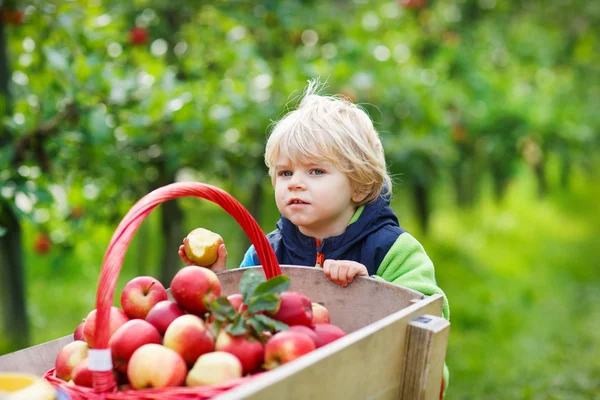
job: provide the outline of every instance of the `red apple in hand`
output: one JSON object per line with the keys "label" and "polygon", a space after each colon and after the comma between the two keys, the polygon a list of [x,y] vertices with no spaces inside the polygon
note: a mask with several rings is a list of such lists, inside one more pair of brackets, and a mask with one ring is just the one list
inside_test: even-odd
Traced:
{"label": "red apple in hand", "polygon": [[152,308],[146,317],[146,321],[155,326],[161,335],[164,335],[169,325],[177,318],[185,314],[183,310],[175,303],[169,300],[165,300],[158,303]]}
{"label": "red apple in hand", "polygon": [[264,355],[264,345],[259,341],[245,335],[233,336],[223,329],[219,333],[215,345],[215,350],[229,353],[237,357],[242,364],[243,374],[248,374],[258,371],[263,363]]}
{"label": "red apple in hand", "polygon": [[266,344],[265,349],[265,368],[272,369],[280,365],[285,364],[298,358],[316,349],[315,343],[309,336],[303,333],[288,330],[276,333]]}
{"label": "red apple in hand", "polygon": [[242,377],[242,366],[238,358],[227,352],[216,351],[202,355],[196,362],[187,375],[186,382],[186,386],[199,386],[223,383],[230,380]]}
{"label": "red apple in hand", "polygon": [[146,344],[136,350],[130,359],[127,370],[127,374],[130,384],[134,389],[155,388],[177,386],[182,385],[185,380],[187,372],[187,368],[184,359],[175,351],[159,344]]}
{"label": "red apple in hand", "polygon": [[281,301],[278,309],[275,313],[269,314],[272,318],[291,326],[292,325],[300,325],[311,326],[313,317],[312,304],[310,299],[302,294],[297,292],[286,291],[280,294]]}
{"label": "red apple in hand", "polygon": [[152,277],[148,276],[140,276],[129,281],[125,286],[122,292],[120,300],[122,308],[129,318],[136,318],[145,319],[148,313],[157,303],[168,299],[168,295],[166,290],[160,282]]}
{"label": "red apple in hand", "polygon": [[199,317],[191,314],[187,314],[179,317],[170,324],[165,333],[163,342],[164,346],[173,350],[180,354],[186,362],[188,366],[193,366],[197,359],[202,355],[214,350],[214,340],[210,330]]}
{"label": "red apple in hand", "polygon": [[211,302],[220,295],[221,289],[220,282],[216,274],[212,271],[206,268],[195,266],[190,266],[180,269],[173,279],[170,286],[172,295],[176,302],[185,310],[198,316],[203,317],[207,310],[206,304]]}
{"label": "red apple in hand", "polygon": [[[83,328],[83,332],[84,338],[90,348],[94,348],[95,346],[96,315],[97,309],[91,311],[86,318],[85,323]],[[111,306],[109,317],[109,339],[114,333],[119,328],[126,322],[129,320],[129,319],[125,313],[117,307]]]}
{"label": "red apple in hand", "polygon": [[313,325],[317,323],[330,323],[330,316],[329,312],[326,307],[318,303],[313,302],[312,304],[312,308],[313,314],[312,323]]}
{"label": "red apple in hand", "polygon": [[346,335],[346,333],[339,327],[335,325],[331,324],[323,324],[319,323],[314,325],[313,329],[320,339],[316,343],[317,347],[321,347],[338,339]]}
{"label": "red apple in hand", "polygon": [[64,346],[59,352],[55,361],[55,376],[66,381],[71,380],[73,370],[81,360],[87,358],[88,352],[88,346],[86,342],[80,340],[76,340]]}
{"label": "red apple in hand", "polygon": [[161,344],[161,336],[156,328],[145,320],[137,319],[133,319],[122,325],[112,336],[109,341],[109,347],[111,351],[114,368],[119,372],[127,373],[127,365],[132,355],[137,349],[143,345],[152,343]]}
{"label": "red apple in hand", "polygon": [[209,266],[216,262],[218,255],[218,249],[224,242],[221,236],[209,230],[202,228],[198,228],[191,231],[183,240],[185,252],[188,259],[198,266]]}

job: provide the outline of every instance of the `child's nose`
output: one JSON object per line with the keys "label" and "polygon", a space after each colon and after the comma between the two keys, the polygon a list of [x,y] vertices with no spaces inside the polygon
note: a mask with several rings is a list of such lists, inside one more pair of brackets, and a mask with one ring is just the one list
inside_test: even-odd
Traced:
{"label": "child's nose", "polygon": [[303,180],[300,176],[300,174],[294,174],[290,180],[289,182],[288,189],[289,191],[296,190],[302,190],[306,188],[306,187]]}

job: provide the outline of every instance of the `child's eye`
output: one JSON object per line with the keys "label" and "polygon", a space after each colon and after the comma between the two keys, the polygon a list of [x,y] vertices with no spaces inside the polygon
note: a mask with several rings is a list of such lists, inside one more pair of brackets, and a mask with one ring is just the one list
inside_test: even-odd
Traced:
{"label": "child's eye", "polygon": [[288,177],[292,176],[292,172],[291,171],[287,171],[283,170],[278,172],[278,175],[284,177]]}
{"label": "child's eye", "polygon": [[314,169],[310,172],[313,173],[315,175],[321,175],[325,174],[325,171],[321,169]]}

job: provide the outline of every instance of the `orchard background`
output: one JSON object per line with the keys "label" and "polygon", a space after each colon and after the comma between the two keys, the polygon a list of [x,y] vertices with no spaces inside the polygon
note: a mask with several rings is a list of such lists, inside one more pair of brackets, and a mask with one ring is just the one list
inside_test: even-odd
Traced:
{"label": "orchard background", "polygon": [[[269,233],[278,217],[261,154],[270,125],[294,105],[308,78],[319,77],[328,83],[324,93],[341,93],[365,107],[382,136],[395,185],[393,205],[403,226],[422,242],[436,265],[437,280],[450,299],[452,323],[447,359],[451,372],[449,399],[589,399],[600,394],[600,360],[596,354],[600,338],[600,245],[599,177],[600,117],[600,2],[580,0],[551,0],[543,2],[482,0],[226,1],[143,0],[123,1],[1,1],[0,52],[0,355],[69,334],[94,306],[100,263],[113,231],[130,206],[149,191],[174,181],[195,180],[217,185],[241,201]],[[181,265],[176,251],[186,233],[198,225],[219,232],[227,243],[230,267],[237,267],[249,242],[230,216],[208,201],[188,198],[163,204],[145,221],[129,248],[117,290],[135,275],[150,274],[167,283]]]}

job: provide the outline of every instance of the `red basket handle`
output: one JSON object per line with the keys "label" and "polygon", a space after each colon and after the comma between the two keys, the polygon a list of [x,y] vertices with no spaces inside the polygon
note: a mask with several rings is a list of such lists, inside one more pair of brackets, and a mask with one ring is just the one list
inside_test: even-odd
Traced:
{"label": "red basket handle", "polygon": [[[138,201],[129,211],[118,226],[112,237],[104,257],[98,285],[96,302],[97,318],[95,337],[96,349],[104,350],[108,349],[109,333],[109,315],[113,300],[115,288],[125,255],[131,239],[147,215],[157,206],[166,201],[187,196],[193,196],[209,200],[219,205],[234,218],[243,229],[255,248],[267,279],[282,274],[276,256],[265,235],[252,215],[234,198],[224,190],[208,184],[193,182],[178,182],[161,187],[149,193]],[[94,372],[94,387],[98,392],[110,391],[115,385],[111,371],[104,372]]]}

